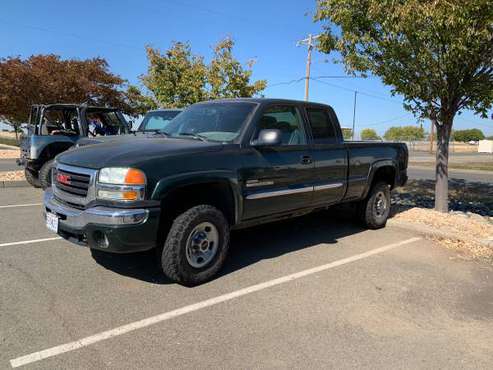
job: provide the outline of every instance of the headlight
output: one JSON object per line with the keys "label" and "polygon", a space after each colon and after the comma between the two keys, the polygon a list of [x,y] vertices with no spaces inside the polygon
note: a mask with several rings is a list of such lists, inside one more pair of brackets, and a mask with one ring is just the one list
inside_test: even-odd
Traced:
{"label": "headlight", "polygon": [[138,169],[118,167],[102,168],[98,174],[97,194],[97,198],[100,199],[118,201],[132,201],[144,199],[145,193],[146,178],[144,173]]}

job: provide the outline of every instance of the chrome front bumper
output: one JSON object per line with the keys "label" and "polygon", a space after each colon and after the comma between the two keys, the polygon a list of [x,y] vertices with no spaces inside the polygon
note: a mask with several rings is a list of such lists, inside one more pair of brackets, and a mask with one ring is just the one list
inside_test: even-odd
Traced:
{"label": "chrome front bumper", "polygon": [[84,229],[87,225],[91,224],[109,226],[134,225],[145,223],[149,215],[148,209],[121,209],[98,206],[82,210],[68,206],[58,201],[54,196],[51,187],[44,192],[44,213],[49,212],[56,214],[59,218],[59,223],[62,227],[65,226],[71,229]]}

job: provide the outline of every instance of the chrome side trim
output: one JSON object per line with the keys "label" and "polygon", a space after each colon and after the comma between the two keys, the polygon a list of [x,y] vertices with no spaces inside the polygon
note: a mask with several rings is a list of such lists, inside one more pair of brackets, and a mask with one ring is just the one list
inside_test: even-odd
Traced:
{"label": "chrome side trim", "polygon": [[299,193],[312,192],[313,190],[313,186],[309,186],[309,187],[298,188],[294,189],[289,189],[273,191],[257,193],[247,195],[246,199],[259,199],[279,196],[295,194]]}
{"label": "chrome side trim", "polygon": [[314,186],[314,191],[318,191],[330,189],[341,187],[344,185],[341,183],[332,183],[330,184],[320,185]]}
{"label": "chrome side trim", "polygon": [[332,184],[327,184],[314,186],[310,186],[301,188],[291,189],[278,190],[265,192],[261,192],[247,195],[246,199],[250,200],[255,199],[260,199],[279,196],[296,194],[298,193],[302,193],[316,191],[320,191],[330,189],[338,188],[343,186],[343,183],[330,183]]}
{"label": "chrome side trim", "polygon": [[251,187],[266,186],[273,185],[274,183],[274,181],[267,180],[263,181],[257,180],[248,180],[246,183],[246,187]]}

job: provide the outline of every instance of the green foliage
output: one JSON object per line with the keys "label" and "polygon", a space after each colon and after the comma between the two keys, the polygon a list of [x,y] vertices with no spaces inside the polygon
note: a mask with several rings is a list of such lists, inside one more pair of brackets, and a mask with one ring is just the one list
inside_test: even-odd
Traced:
{"label": "green foliage", "polygon": [[149,96],[143,94],[138,87],[133,85],[129,85],[125,93],[128,105],[130,106],[135,115],[143,115],[149,111],[149,110],[156,109],[157,105],[155,101]]}
{"label": "green foliage", "polygon": [[402,126],[400,127],[391,127],[387,129],[384,135],[385,140],[390,141],[413,141],[424,140],[425,134],[423,127],[411,126]]}
{"label": "green foliage", "polygon": [[209,99],[245,97],[251,97],[257,94],[266,88],[266,80],[259,80],[250,85],[250,80],[252,73],[253,62],[251,60],[247,65],[248,69],[244,69],[240,63],[233,57],[232,51],[234,44],[233,39],[227,38],[215,45],[214,52],[214,57],[208,68],[207,80],[209,87]]}
{"label": "green foliage", "polygon": [[148,47],[146,48],[149,65],[148,68],[148,74],[142,77],[142,80],[147,89],[151,92],[156,103],[161,107],[180,108],[205,99],[206,93],[204,88],[206,81],[207,69],[202,58],[192,54],[190,45],[185,43],[175,42],[172,47],[163,54],[159,50]]}
{"label": "green foliage", "polygon": [[382,139],[380,137],[374,129],[367,128],[362,130],[360,135],[362,140],[378,140]]}
{"label": "green foliage", "polygon": [[455,112],[465,109],[471,109],[485,117],[493,102],[493,68],[492,64],[493,46],[493,2],[489,0],[405,0],[401,1],[385,0],[319,0],[316,20],[330,21],[324,28],[319,47],[323,52],[339,51],[349,72],[371,73],[381,77],[385,84],[392,86],[394,93],[403,94],[407,107],[424,118],[436,112],[440,122],[451,125]]}
{"label": "green foliage", "polygon": [[266,81],[262,79],[251,84],[250,82],[253,64],[249,62],[246,69],[234,58],[233,53],[234,41],[228,38],[217,44],[214,48],[214,57],[208,66],[202,57],[193,54],[190,45],[186,43],[176,42],[163,54],[156,49],[148,47],[147,52],[149,64],[147,75],[143,76],[142,80],[147,89],[151,92],[152,96],[151,100],[163,107],[183,107],[201,101],[209,99],[244,97],[249,97],[259,94],[266,86]]}
{"label": "green foliage", "polygon": [[488,140],[493,140],[493,136],[489,136],[485,138]]}
{"label": "green foliage", "polygon": [[344,140],[351,140],[353,136],[353,130],[349,128],[342,128],[342,132]]}
{"label": "green foliage", "polygon": [[455,130],[453,133],[454,140],[457,141],[461,142],[478,141],[484,139],[485,137],[483,133],[480,129],[474,128],[473,129],[459,130]]}

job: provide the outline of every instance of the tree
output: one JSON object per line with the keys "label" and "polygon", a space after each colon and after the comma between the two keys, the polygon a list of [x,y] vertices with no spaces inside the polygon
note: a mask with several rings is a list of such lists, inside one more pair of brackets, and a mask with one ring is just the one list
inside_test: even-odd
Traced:
{"label": "tree", "polygon": [[473,129],[459,130],[454,130],[453,133],[453,137],[455,141],[463,142],[476,141],[483,140],[485,137],[483,133],[480,129],[474,128]]}
{"label": "tree", "polygon": [[247,65],[247,69],[244,69],[241,64],[233,57],[232,50],[234,46],[234,40],[227,38],[215,45],[214,52],[214,57],[208,68],[207,79],[209,87],[209,99],[245,97],[252,97],[266,88],[266,80],[259,80],[250,85],[253,63],[251,60]]}
{"label": "tree", "polygon": [[106,61],[101,58],[96,58],[84,60],[62,60],[58,55],[35,55],[25,59],[14,57],[0,59],[0,119],[13,126],[17,130],[20,124],[27,121],[31,104],[68,103],[81,103],[86,102],[98,105],[111,105],[121,109],[128,114],[134,114],[129,97],[124,90],[125,80],[110,72]]}
{"label": "tree", "polygon": [[348,128],[342,128],[343,138],[345,141],[350,140],[351,140],[353,136],[353,132],[352,129]]}
{"label": "tree", "polygon": [[193,54],[189,43],[175,42],[163,55],[156,49],[148,47],[147,52],[149,64],[147,75],[142,76],[142,80],[147,89],[151,92],[152,98],[159,106],[170,107],[183,107],[201,101],[209,99],[244,97],[251,97],[261,92],[266,86],[266,80],[261,80],[250,83],[252,73],[253,63],[248,63],[246,69],[234,58],[233,53],[234,41],[228,38],[217,44],[214,48],[214,56],[209,65],[204,62],[204,58]]}
{"label": "tree", "polygon": [[381,77],[384,83],[391,86],[393,93],[401,94],[405,101],[405,107],[421,118],[429,118],[437,127],[437,143],[435,201],[435,209],[444,212],[448,211],[448,165],[449,141],[455,116],[467,108],[485,118],[493,103],[493,2],[489,0],[404,0],[400,1],[386,0],[319,0],[316,20],[326,22],[319,46],[323,52],[339,51],[348,72],[365,74],[369,73]]}
{"label": "tree", "polygon": [[414,141],[423,140],[425,136],[424,128],[415,126],[403,126],[399,127],[389,127],[384,134],[384,138],[389,141]]}
{"label": "tree", "polygon": [[377,132],[373,129],[367,128],[362,130],[360,135],[362,140],[381,140],[380,136],[378,136]]}
{"label": "tree", "polygon": [[146,48],[149,65],[148,68],[148,74],[142,77],[143,84],[152,93],[153,99],[160,107],[180,108],[202,100],[206,99],[207,95],[205,88],[207,73],[207,68],[204,63],[203,58],[193,55],[189,44],[180,42],[176,42],[163,54],[157,49],[149,47]]}

